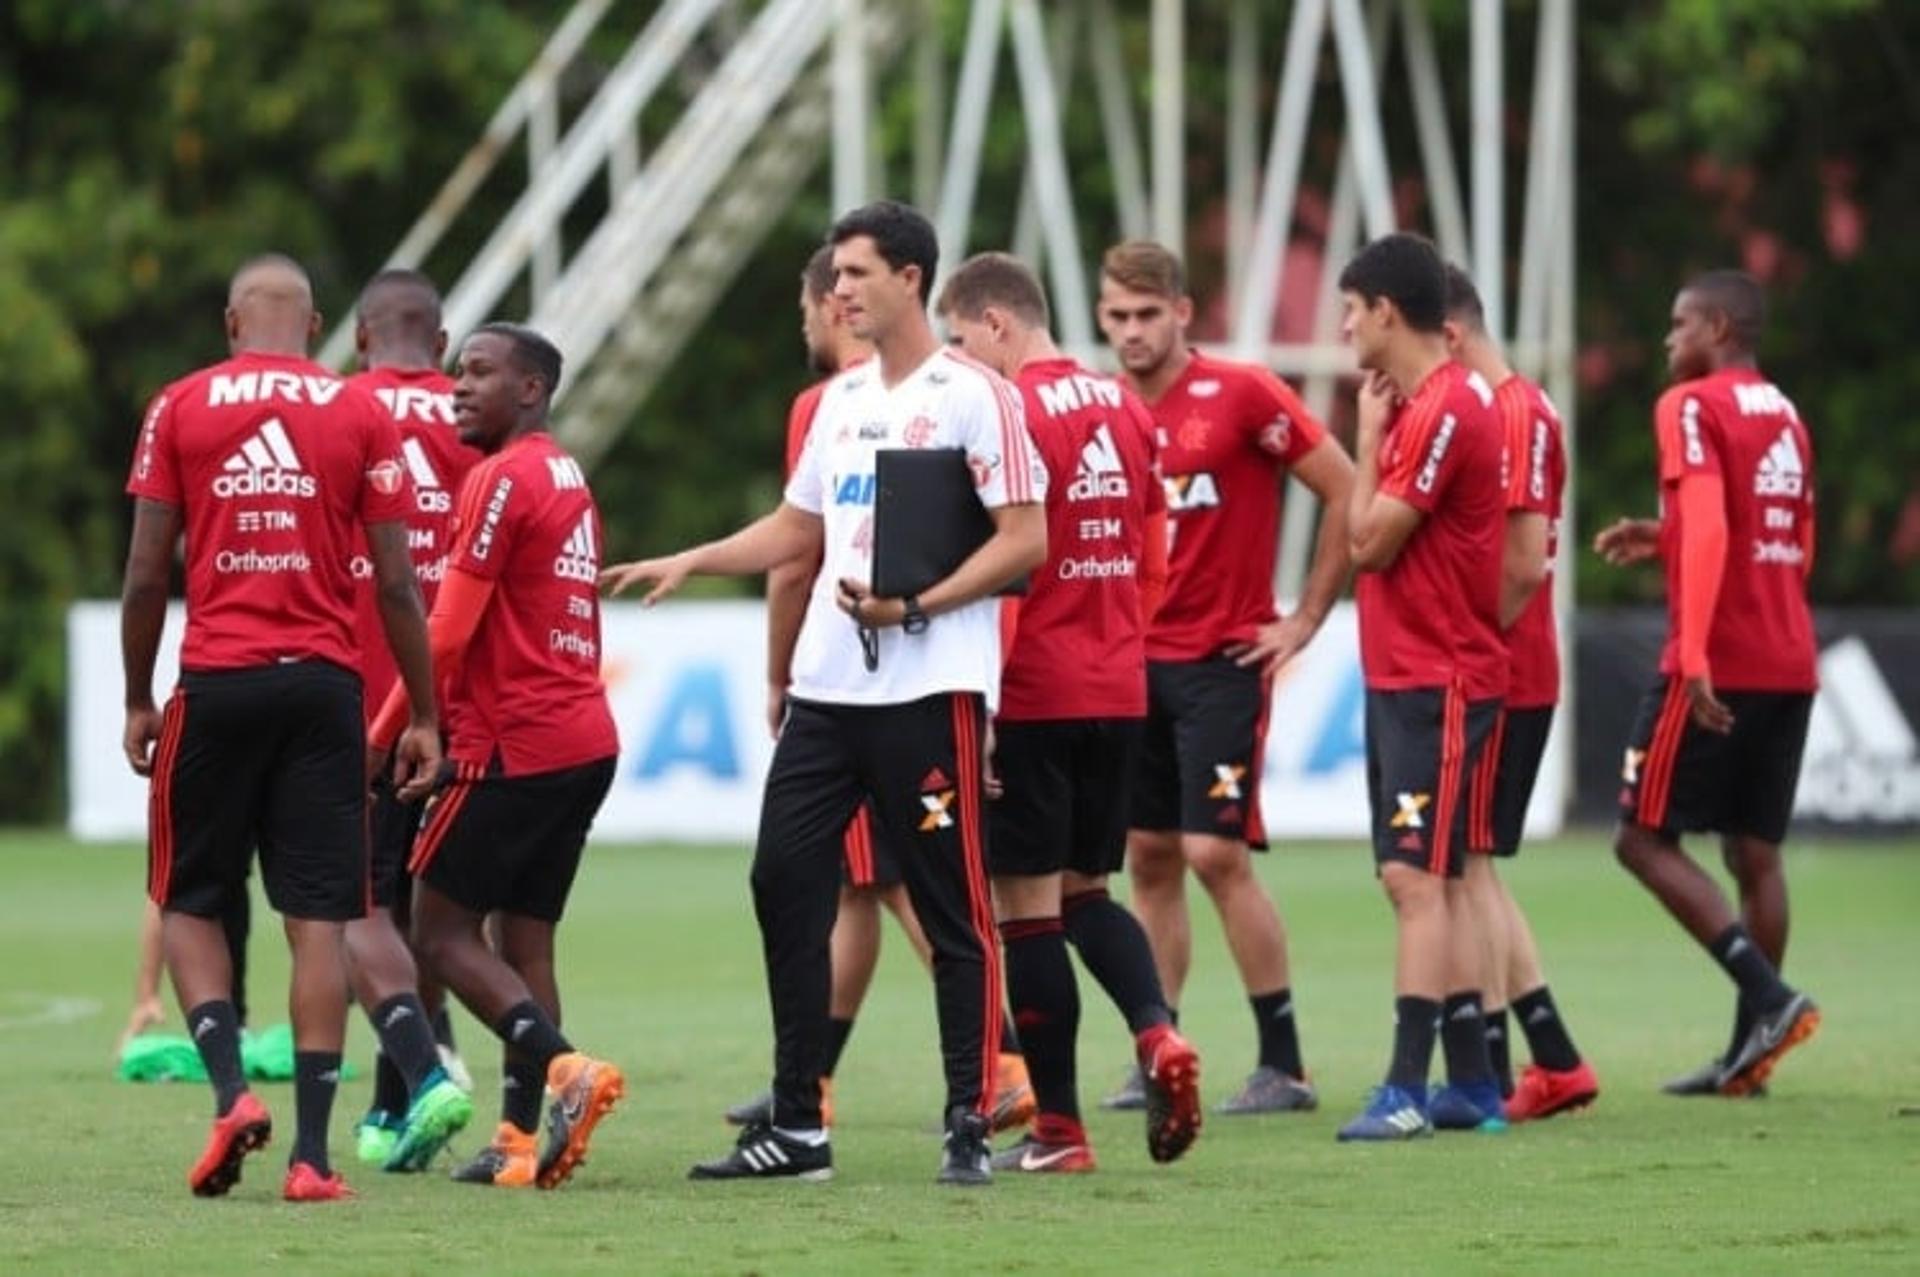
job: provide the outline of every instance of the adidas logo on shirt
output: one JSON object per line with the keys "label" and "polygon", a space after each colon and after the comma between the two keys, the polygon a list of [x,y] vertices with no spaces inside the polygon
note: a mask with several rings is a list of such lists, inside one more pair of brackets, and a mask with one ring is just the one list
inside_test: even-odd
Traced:
{"label": "adidas logo on shirt", "polygon": [[264,421],[223,464],[222,471],[211,484],[214,495],[224,498],[255,496],[289,496],[311,498],[317,495],[317,481],[305,471],[279,417]]}
{"label": "adidas logo on shirt", "polygon": [[554,574],[562,579],[584,582],[590,585],[598,583],[598,557],[592,511],[586,511],[567,539],[561,553],[554,562]]}
{"label": "adidas logo on shirt", "polygon": [[1069,501],[1084,501],[1102,498],[1123,498],[1129,495],[1129,487],[1116,446],[1107,425],[1101,424],[1082,450],[1076,475],[1067,492]]}
{"label": "adidas logo on shirt", "polygon": [[424,447],[417,438],[410,437],[402,441],[402,456],[413,484],[417,509],[423,513],[444,514],[451,511],[452,499],[441,483]]}
{"label": "adidas logo on shirt", "polygon": [[1804,486],[1804,465],[1791,427],[1783,428],[1779,436],[1761,459],[1756,470],[1754,488],[1756,496],[1797,498],[1802,495]]}

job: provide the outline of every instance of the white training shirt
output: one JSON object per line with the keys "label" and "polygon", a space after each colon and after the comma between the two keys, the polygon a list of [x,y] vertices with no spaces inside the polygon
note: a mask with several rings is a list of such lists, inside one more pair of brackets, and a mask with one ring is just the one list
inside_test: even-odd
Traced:
{"label": "white training shirt", "polygon": [[967,452],[981,502],[988,509],[1044,501],[1047,478],[1040,456],[1028,435],[1019,389],[987,368],[944,345],[897,385],[885,387],[877,360],[869,360],[836,376],[825,388],[801,455],[785,491],[786,502],[824,518],[824,551],[796,647],[790,693],[800,700],[863,705],[902,704],[943,692],[970,691],[984,694],[990,709],[997,706],[1000,671],[998,600],[990,597],[933,617],[925,633],[910,636],[897,626],[879,629],[879,669],[866,669],[855,623],[834,601],[840,578],[871,582],[876,452],[884,448],[956,448]]}

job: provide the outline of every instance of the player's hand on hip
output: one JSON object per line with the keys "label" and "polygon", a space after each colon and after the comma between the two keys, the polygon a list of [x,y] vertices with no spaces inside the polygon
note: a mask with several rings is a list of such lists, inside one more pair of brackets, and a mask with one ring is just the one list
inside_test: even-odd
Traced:
{"label": "player's hand on hip", "polygon": [[652,587],[641,601],[644,606],[651,606],[675,592],[691,574],[692,564],[688,555],[684,553],[664,557],[613,565],[600,572],[599,585],[611,595],[618,595],[639,584],[652,583]]}
{"label": "player's hand on hip", "polygon": [[1692,721],[1704,730],[1723,735],[1729,734],[1734,726],[1734,717],[1729,707],[1715,695],[1710,677],[1702,675],[1688,679],[1686,684]]}
{"label": "player's hand on hip", "polygon": [[787,689],[785,685],[770,682],[768,686],[766,707],[767,723],[771,737],[777,740],[784,724],[787,706]]}
{"label": "player's hand on hip", "polygon": [[162,720],[161,712],[151,704],[127,708],[123,739],[123,749],[132,770],[139,776],[151,777],[154,759],[153,746],[159,737]]}
{"label": "player's hand on hip", "polygon": [[874,595],[868,587],[853,579],[844,577],[839,580],[836,590],[836,604],[859,624],[876,629],[900,625],[905,618],[905,602],[901,599],[884,598]]}
{"label": "player's hand on hip", "polygon": [[1659,523],[1653,520],[1621,518],[1600,531],[1595,537],[1593,548],[1606,562],[1615,566],[1626,566],[1657,557],[1659,552]]}
{"label": "player's hand on hip", "polygon": [[392,776],[397,795],[405,802],[420,802],[431,793],[438,780],[442,759],[442,752],[437,724],[417,724],[409,727],[401,736],[395,748]]}
{"label": "player's hand on hip", "polygon": [[1295,614],[1260,627],[1251,643],[1232,645],[1224,650],[1241,667],[1259,665],[1264,678],[1272,678],[1308,645],[1317,630],[1317,625]]}
{"label": "player's hand on hip", "polygon": [[997,800],[1004,795],[1004,785],[998,773],[995,761],[997,746],[997,740],[993,721],[989,720],[986,729],[984,748],[982,789],[987,800]]}

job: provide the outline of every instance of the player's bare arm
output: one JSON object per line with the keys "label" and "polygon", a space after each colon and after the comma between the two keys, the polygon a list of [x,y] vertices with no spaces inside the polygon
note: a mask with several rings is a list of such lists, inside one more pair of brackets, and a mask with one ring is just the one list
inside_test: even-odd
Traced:
{"label": "player's bare arm", "polygon": [[600,585],[615,596],[640,583],[651,582],[654,586],[641,601],[649,607],[672,594],[692,575],[727,576],[757,575],[786,564],[817,558],[823,553],[823,522],[821,517],[784,502],[776,510],[727,537],[663,557],[613,565],[600,573]]}
{"label": "player's bare arm", "polygon": [[1526,608],[1547,578],[1547,553],[1550,523],[1544,514],[1528,511],[1512,511],[1506,517],[1499,616],[1502,629],[1510,628]]}
{"label": "player's bare arm", "polygon": [[[916,597],[924,613],[930,617],[953,610],[987,596],[1045,563],[1047,548],[1045,506],[1034,502],[1003,506],[989,510],[995,529],[992,535],[950,575]],[[875,597],[866,583],[843,577],[837,584],[836,600],[841,609],[866,626],[880,628],[901,624],[907,612],[904,599]]]}
{"label": "player's bare arm", "polygon": [[1596,534],[1593,545],[1594,551],[1610,564],[1616,566],[1627,566],[1659,557],[1660,522],[1654,519],[1620,518]]}
{"label": "player's bare arm", "polygon": [[1345,590],[1350,570],[1348,522],[1355,467],[1339,443],[1330,436],[1322,438],[1293,468],[1292,473],[1321,501],[1322,513],[1313,559],[1298,603],[1290,614],[1260,629],[1253,643],[1229,652],[1241,666],[1259,664],[1268,677],[1275,675],[1317,635],[1334,603]]}
{"label": "player's bare arm", "polygon": [[171,561],[182,523],[178,507],[143,498],[137,499],[122,592],[122,638],[126,718],[123,747],[132,770],[140,776],[151,776],[153,744],[159,736],[161,716],[153,701],[152,676],[165,619]]}
{"label": "player's bare arm", "polygon": [[384,634],[396,661],[408,701],[409,721],[393,749],[393,780],[403,799],[423,797],[438,769],[442,755],[434,688],[434,671],[419,586],[412,566],[407,527],[403,519],[369,523],[366,528]]}
{"label": "player's bare arm", "polygon": [[767,581],[768,641],[768,684],[767,719],[770,733],[777,737],[784,710],[786,691],[791,681],[791,662],[803,621],[813,581],[820,568],[820,556],[814,555],[780,565],[769,572]]}
{"label": "player's bare arm", "polygon": [[1407,502],[1379,493],[1379,453],[1385,428],[1393,410],[1394,394],[1390,381],[1376,373],[1362,383],[1358,397],[1358,423],[1353,487],[1349,504],[1348,541],[1353,569],[1360,571],[1382,571],[1391,565],[1422,519],[1420,512]]}

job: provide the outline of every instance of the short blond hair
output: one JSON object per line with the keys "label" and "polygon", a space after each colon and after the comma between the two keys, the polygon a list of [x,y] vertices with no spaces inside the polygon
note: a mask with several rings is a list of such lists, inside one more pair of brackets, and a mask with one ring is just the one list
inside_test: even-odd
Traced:
{"label": "short blond hair", "polygon": [[1104,277],[1131,291],[1153,294],[1176,300],[1186,295],[1186,279],[1181,261],[1174,252],[1157,242],[1146,240],[1127,240],[1110,247],[1103,256],[1101,268]]}
{"label": "short blond hair", "polygon": [[943,286],[937,309],[940,314],[968,321],[978,320],[987,307],[994,306],[1008,311],[1028,327],[1044,329],[1050,325],[1050,315],[1044,292],[1038,280],[1026,265],[1011,255],[999,252],[985,252],[971,257],[956,268]]}

